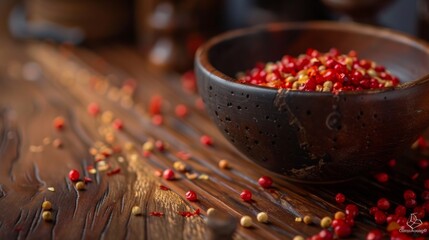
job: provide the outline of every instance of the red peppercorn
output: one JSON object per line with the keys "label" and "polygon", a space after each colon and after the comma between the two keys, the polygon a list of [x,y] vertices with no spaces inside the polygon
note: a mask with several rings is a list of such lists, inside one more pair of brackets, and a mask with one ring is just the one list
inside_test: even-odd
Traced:
{"label": "red peppercorn", "polygon": [[420,174],[417,172],[415,172],[415,173],[411,175],[411,180],[413,180],[413,181],[417,180]]}
{"label": "red peppercorn", "polygon": [[429,166],[429,160],[427,159],[421,159],[418,161],[418,165],[420,169],[424,169],[423,170],[428,168]]}
{"label": "red peppercorn", "polygon": [[414,208],[417,204],[416,200],[414,199],[406,199],[405,202],[405,206],[408,208]]}
{"label": "red peppercorn", "polygon": [[153,116],[152,119],[151,118],[153,124],[157,126],[159,126],[163,124],[163,116],[159,114],[157,114]]}
{"label": "red peppercorn", "polygon": [[389,178],[389,175],[387,173],[381,172],[383,173],[378,173],[374,176],[376,180],[380,183],[384,183],[388,182]]}
{"label": "red peppercorn", "polygon": [[87,112],[92,116],[97,116],[99,114],[100,110],[100,108],[98,104],[96,103],[90,103],[87,107]]}
{"label": "red peppercorn", "polygon": [[426,202],[422,204],[422,206],[425,210],[426,214],[429,215],[429,201],[426,201]]}
{"label": "red peppercorn", "polygon": [[416,196],[415,192],[409,189],[404,191],[403,196],[405,200],[410,199],[415,199],[416,197]]}
{"label": "red peppercorn", "polygon": [[341,224],[343,225],[339,225],[334,228],[335,233],[339,238],[348,237],[351,233],[351,228],[350,226],[346,224]]}
{"label": "red peppercorn", "polygon": [[334,228],[339,225],[343,225],[345,224],[345,220],[341,219],[334,219],[331,224],[332,227]]}
{"label": "red peppercorn", "polygon": [[374,215],[374,219],[377,224],[384,224],[386,221],[386,215],[381,211],[377,211]]}
{"label": "red peppercorn", "polygon": [[369,231],[366,237],[366,240],[382,240],[383,238],[383,234],[380,230],[376,229]]}
{"label": "red peppercorn", "polygon": [[417,140],[417,146],[421,149],[427,148],[427,144],[428,146],[426,139],[422,136],[420,136]]}
{"label": "red peppercorn", "polygon": [[175,174],[173,170],[171,169],[167,169],[163,171],[163,178],[167,180],[174,180],[175,178]]}
{"label": "red peppercorn", "polygon": [[349,204],[345,207],[345,211],[346,215],[350,216],[351,218],[355,218],[358,214],[359,212],[358,207],[354,204]]}
{"label": "red peppercorn", "polygon": [[335,197],[336,202],[342,204],[340,203],[344,203],[346,199],[345,195],[341,193],[337,193]]}
{"label": "red peppercorn", "polygon": [[250,190],[245,189],[245,190],[242,191],[240,195],[241,199],[244,201],[251,201],[252,197],[252,194]]}
{"label": "red peppercorn", "polygon": [[64,127],[65,123],[65,119],[62,117],[56,117],[53,122],[54,127],[58,130],[62,130]]}
{"label": "red peppercorn", "polygon": [[406,208],[402,205],[398,205],[395,209],[395,215],[399,216],[397,217],[402,217],[406,215]]}
{"label": "red peppercorn", "polygon": [[382,210],[388,210],[390,207],[390,202],[385,198],[380,198],[377,203],[377,207]]}
{"label": "red peppercorn", "polygon": [[71,171],[70,169],[69,176],[68,174],[70,180],[73,182],[75,182],[79,180],[80,176],[80,174],[78,170],[72,169]]}
{"label": "red peppercorn", "polygon": [[378,207],[371,207],[369,211],[370,215],[374,215],[375,213],[375,212],[379,211]]}
{"label": "red peppercorn", "polygon": [[424,201],[429,201],[429,191],[428,190],[424,190],[421,195],[421,199]]}
{"label": "red peppercorn", "polygon": [[211,146],[213,143],[212,139],[208,136],[207,135],[203,135],[202,137],[201,135],[200,142],[203,144],[209,146]]}
{"label": "red peppercorn", "polygon": [[159,151],[161,152],[165,150],[165,146],[164,142],[160,140],[156,140],[155,142],[155,146],[158,150]]}
{"label": "red peppercorn", "polygon": [[398,216],[393,214],[391,214],[387,216],[386,219],[387,223],[396,222],[398,218]]}
{"label": "red peppercorn", "polygon": [[197,201],[197,195],[194,191],[188,190],[190,191],[186,192],[185,196],[187,200],[192,201],[192,202]]}
{"label": "red peppercorn", "polygon": [[398,217],[397,221],[395,221],[399,224],[397,225],[404,226],[405,226],[408,220],[406,217]]}
{"label": "red peppercorn", "polygon": [[418,206],[414,208],[413,211],[418,219],[423,219],[425,216],[425,209],[423,207],[419,206]]}
{"label": "red peppercorn", "polygon": [[351,216],[346,216],[345,221],[344,219],[345,224],[346,224],[351,227],[355,225],[355,223],[354,218],[350,217]]}
{"label": "red peppercorn", "polygon": [[176,116],[180,118],[184,118],[188,113],[188,109],[185,104],[180,104],[175,107],[175,112]]}
{"label": "red peppercorn", "polygon": [[264,188],[268,188],[271,187],[271,186],[273,182],[273,181],[270,177],[266,176],[263,176],[259,178],[258,181],[259,185]]}
{"label": "red peppercorn", "polygon": [[429,190],[429,179],[426,179],[424,182],[424,188],[428,190]]}
{"label": "red peppercorn", "polygon": [[326,229],[323,229],[323,230],[319,232],[318,236],[323,240],[332,240],[334,237],[333,233],[330,231]]}
{"label": "red peppercorn", "polygon": [[117,130],[122,130],[123,128],[123,124],[122,120],[118,119],[115,119],[113,123],[113,128],[115,128]]}
{"label": "red peppercorn", "polygon": [[162,97],[159,95],[155,95],[151,97],[149,105],[149,112],[152,116],[157,115],[159,115],[161,113],[162,101]]}
{"label": "red peppercorn", "polygon": [[397,162],[396,159],[391,159],[390,161],[389,159],[388,166],[392,168],[396,166]]}
{"label": "red peppercorn", "polygon": [[181,78],[182,86],[184,89],[192,93],[196,91],[196,77],[194,71],[191,70],[184,73]]}

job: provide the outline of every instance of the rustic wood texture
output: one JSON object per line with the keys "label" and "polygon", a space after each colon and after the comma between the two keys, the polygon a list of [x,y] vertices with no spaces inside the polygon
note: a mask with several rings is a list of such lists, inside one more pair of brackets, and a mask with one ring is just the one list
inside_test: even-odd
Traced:
{"label": "rustic wood texture", "polygon": [[[308,237],[322,230],[317,224],[321,217],[333,215],[336,211],[344,209],[345,205],[335,203],[334,197],[337,192],[343,192],[347,197],[346,203],[356,203],[361,210],[351,238],[363,239],[369,230],[375,228],[385,229],[385,225],[377,226],[369,215],[368,210],[381,197],[388,197],[394,205],[402,203],[402,189],[411,188],[420,193],[423,189],[422,182],[428,175],[426,171],[419,170],[414,161],[422,156],[410,151],[398,157],[398,166],[389,171],[390,181],[386,184],[379,184],[369,175],[346,183],[333,185],[304,185],[288,182],[259,167],[247,160],[227,142],[202,110],[195,106],[198,95],[188,93],[182,89],[179,75],[151,71],[132,47],[118,45],[92,49],[69,48],[41,43],[14,44],[3,41],[0,58],[0,239],[204,239],[208,230],[204,224],[205,212],[210,206],[229,213],[238,219],[243,215],[253,216],[255,226],[249,229],[238,226],[235,239],[291,239],[298,234]],[[107,161],[112,168],[91,175],[86,168],[95,162],[88,150],[97,143],[122,147],[122,152],[113,154]],[[183,161],[190,172],[208,175],[208,179],[188,179],[185,174],[176,171],[177,181],[167,181],[153,175],[156,169],[173,168],[173,162],[180,160],[175,154],[180,151],[191,153],[190,159]],[[99,102],[102,111],[110,111],[124,122],[124,129],[120,131],[112,130],[111,125],[89,115],[85,109],[90,102]],[[154,95],[163,96],[163,109],[164,122],[162,126],[153,126],[148,110],[149,99]],[[88,184],[85,191],[77,191],[67,175],[72,167],[94,180]],[[154,151],[148,158],[142,155],[141,145],[149,139],[163,140],[169,145],[165,152]],[[41,217],[41,204],[45,199],[52,202],[54,221],[45,223]],[[22,69],[29,69],[29,63],[40,65],[41,74],[35,73],[37,80],[29,81],[22,77]],[[258,185],[257,179],[263,175],[273,176],[275,187],[265,190]],[[174,116],[174,107],[180,103],[186,104],[190,111],[189,116],[183,119]],[[122,84],[130,78],[136,79],[137,88],[131,96],[121,89]],[[62,116],[66,119],[64,131],[57,131],[51,123],[56,116]],[[239,194],[244,188],[253,191],[253,201],[247,204],[241,200]],[[261,211],[269,212],[270,224],[257,223],[255,215]],[[315,224],[309,225],[295,221],[295,217],[301,217],[307,214],[315,216]],[[191,189],[198,193],[198,202],[189,202],[184,198],[185,192]],[[201,212],[200,216],[187,218],[179,215],[177,211],[193,211],[199,208]],[[214,144],[210,147],[201,144],[199,139],[205,133],[213,138]],[[44,138],[63,140],[63,148],[55,148]],[[217,162],[221,159],[228,159],[231,169],[220,169]],[[132,216],[131,211],[133,206],[140,206],[143,210],[143,216]],[[106,132],[112,132],[115,138],[111,145],[106,140]],[[105,173],[117,167],[121,169],[120,173],[110,176]],[[164,217],[149,216],[151,211],[164,212]],[[414,182],[409,176],[419,171],[419,177]],[[132,143],[136,148],[125,150],[126,143]],[[172,190],[164,191],[159,188],[161,183]],[[49,191],[47,187],[55,187],[55,192]]]}

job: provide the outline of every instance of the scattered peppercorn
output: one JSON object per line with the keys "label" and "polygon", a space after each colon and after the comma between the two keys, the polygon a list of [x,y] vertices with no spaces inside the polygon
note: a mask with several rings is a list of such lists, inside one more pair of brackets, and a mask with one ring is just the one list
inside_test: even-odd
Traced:
{"label": "scattered peppercorn", "polygon": [[106,173],[107,176],[112,176],[120,173],[121,172],[121,168],[118,167]]}
{"label": "scattered peppercorn", "polygon": [[194,202],[198,200],[197,194],[193,191],[189,190],[185,195],[186,199],[192,202]]}
{"label": "scattered peppercorn", "polygon": [[63,145],[61,139],[57,139],[59,138],[55,139],[54,139],[52,143],[52,145],[56,148],[61,148]]}
{"label": "scattered peppercorn", "polygon": [[377,224],[384,224],[386,221],[386,215],[381,211],[377,211],[374,215],[374,219]]}
{"label": "scattered peppercorn", "polygon": [[411,198],[412,199],[406,199],[405,202],[405,206],[408,208],[414,208],[417,204],[416,200]]}
{"label": "scattered peppercorn", "polygon": [[341,193],[337,193],[335,197],[336,202],[342,204],[340,203],[344,203],[346,199],[345,195]]}
{"label": "scattered peppercorn", "polygon": [[375,213],[375,212],[379,211],[378,207],[371,207],[369,211],[370,215],[374,215]]}
{"label": "scattered peppercorn", "polygon": [[52,205],[50,201],[44,201],[42,204],[42,209],[44,210],[48,210],[52,209]]}
{"label": "scattered peppercorn", "polygon": [[54,117],[53,123],[54,127],[58,130],[62,130],[64,128],[65,124],[65,119],[63,117],[59,116],[55,118]]}
{"label": "scattered peppercorn", "polygon": [[75,186],[76,186],[76,189],[80,191],[85,189],[85,183],[82,181],[78,181]]}
{"label": "scattered peppercorn", "polygon": [[100,112],[100,108],[98,104],[96,103],[90,103],[87,107],[87,109],[88,113],[92,116],[97,116]]}
{"label": "scattered peppercorn", "polygon": [[252,199],[252,194],[250,190],[245,189],[245,190],[242,191],[240,195],[241,199],[244,201],[251,201]]}
{"label": "scattered peppercorn", "polygon": [[252,220],[250,216],[243,216],[240,220],[241,227],[242,226],[247,228],[252,226]]}
{"label": "scattered peppercorn", "polygon": [[309,215],[306,215],[305,217],[304,215],[303,222],[308,225],[312,223],[313,222],[313,218]]}
{"label": "scattered peppercorn", "polygon": [[335,234],[340,238],[346,237],[350,236],[352,231],[350,226],[347,224],[341,224],[337,226],[334,229]]}
{"label": "scattered peppercorn", "polygon": [[180,104],[175,107],[175,113],[177,117],[182,118],[186,117],[188,114],[188,109],[185,104]]}
{"label": "scattered peppercorn", "polygon": [[390,202],[385,198],[380,198],[377,202],[377,207],[382,210],[388,210],[390,207]]}
{"label": "scattered peppercorn", "polygon": [[221,160],[220,160],[218,164],[219,168],[223,169],[227,169],[229,168],[229,164],[227,160],[223,159]]}
{"label": "scattered peppercorn", "polygon": [[153,211],[148,214],[151,216],[162,217],[164,214],[165,213]]}
{"label": "scattered peppercorn", "polygon": [[143,152],[144,151],[150,152],[153,151],[154,147],[154,145],[153,141],[149,140],[145,142],[142,147],[143,148]]}
{"label": "scattered peppercorn", "polygon": [[52,213],[49,211],[43,211],[42,214],[42,219],[47,222],[52,221]]}
{"label": "scattered peppercorn", "polygon": [[320,222],[320,226],[323,228],[327,228],[330,227],[332,223],[332,219],[331,218],[326,216],[327,217],[323,217]]}
{"label": "scattered peppercorn", "polygon": [[88,177],[84,177],[84,180],[83,178],[85,185],[87,183],[91,183],[92,181],[92,179]]}
{"label": "scattered peppercorn", "polygon": [[268,221],[268,214],[265,212],[261,212],[257,214],[257,220],[258,222],[267,223]]}
{"label": "scattered peppercorn", "polygon": [[292,90],[330,92],[336,93],[342,91],[354,91],[370,89],[376,89],[388,87],[396,87],[399,83],[399,79],[388,71],[382,66],[377,65],[375,62],[358,58],[356,54],[340,54],[337,49],[332,49],[326,53],[321,53],[313,49],[308,49],[306,54],[301,54],[296,58],[286,55],[281,60],[274,63],[260,64],[245,73],[239,73],[237,77],[237,82],[247,84],[286,89]]}
{"label": "scattered peppercorn", "polygon": [[133,206],[131,212],[134,216],[137,216],[142,215],[142,209],[138,206]]}
{"label": "scattered peppercorn", "polygon": [[389,159],[388,166],[392,168],[396,166],[397,162],[396,159],[391,159],[390,161]]}
{"label": "scattered peppercorn", "polygon": [[419,168],[423,170],[428,168],[429,166],[429,160],[427,159],[420,159],[418,162],[418,164]]}
{"label": "scattered peppercorn", "polygon": [[319,238],[317,239],[326,240],[330,240],[334,239],[334,236],[332,232],[327,229],[324,229],[320,231],[317,235]]}
{"label": "scattered peppercorn", "polygon": [[163,152],[165,150],[165,146],[164,142],[160,140],[156,140],[155,143],[155,147],[156,147],[158,151]]}
{"label": "scattered peppercorn", "polygon": [[175,174],[173,170],[171,169],[168,169],[164,170],[162,175],[164,179],[169,180],[174,180],[175,178]]}
{"label": "scattered peppercorn", "polygon": [[356,205],[352,204],[348,204],[345,209],[345,211],[346,215],[351,217],[353,218],[357,216],[359,212],[358,207]]}
{"label": "scattered peppercorn", "polygon": [[162,185],[161,185],[158,187],[162,190],[167,191],[171,189],[166,186]]}
{"label": "scattered peppercorn", "polygon": [[186,171],[186,164],[180,161],[176,161],[175,163],[174,161],[173,168],[176,170],[180,172],[182,172]]}
{"label": "scattered peppercorn", "polygon": [[123,128],[123,121],[120,119],[115,119],[112,124],[113,125],[113,129],[114,128],[117,130],[122,130]]}
{"label": "scattered peppercorn", "polygon": [[216,211],[214,208],[209,208],[207,211],[207,215],[209,216],[213,215]]}
{"label": "scattered peppercorn", "polygon": [[213,145],[213,141],[212,141],[211,137],[207,136],[208,135],[204,135],[200,137],[200,142],[205,145],[209,146]]}
{"label": "scattered peppercorn", "polygon": [[70,180],[73,182],[78,181],[80,177],[80,175],[79,171],[78,171],[74,169],[72,169],[71,171],[70,169],[69,176],[68,174]]}
{"label": "scattered peppercorn", "polygon": [[200,214],[200,209],[198,209],[193,212],[186,211],[180,212],[178,212],[178,214],[184,217],[191,217],[196,216]]}
{"label": "scattered peppercorn", "polygon": [[406,215],[406,208],[402,205],[398,205],[395,209],[395,213],[397,216],[402,217]]}
{"label": "scattered peppercorn", "polygon": [[151,117],[153,118],[151,119],[153,124],[157,126],[159,126],[163,124],[163,116],[159,114],[157,114]]}
{"label": "scattered peppercorn", "polygon": [[403,194],[404,199],[406,200],[411,199],[415,199],[416,197],[416,196],[415,192],[409,189],[407,190],[405,190]]}
{"label": "scattered peppercorn", "polygon": [[271,186],[273,182],[273,181],[270,177],[266,176],[263,176],[259,178],[258,181],[259,185],[264,188],[268,188],[271,187]]}
{"label": "scattered peppercorn", "polygon": [[380,183],[387,183],[389,179],[389,175],[386,173],[383,172],[375,174],[375,176],[374,176],[376,180]]}
{"label": "scattered peppercorn", "polygon": [[340,219],[344,220],[345,218],[345,213],[341,211],[339,211],[335,213],[334,218],[335,219],[337,220]]}
{"label": "scattered peppercorn", "polygon": [[163,100],[161,96],[159,95],[155,95],[151,97],[149,105],[149,112],[152,116],[157,115],[159,115],[161,113],[162,101]]}
{"label": "scattered peppercorn", "polygon": [[196,90],[196,77],[194,71],[191,70],[184,73],[181,78],[182,87],[186,90],[192,93],[194,93]]}

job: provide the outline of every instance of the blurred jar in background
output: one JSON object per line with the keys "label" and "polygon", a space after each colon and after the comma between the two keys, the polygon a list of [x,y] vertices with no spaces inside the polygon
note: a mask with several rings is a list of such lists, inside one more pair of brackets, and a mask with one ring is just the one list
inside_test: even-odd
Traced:
{"label": "blurred jar in background", "polygon": [[319,19],[326,19],[325,9],[319,0],[299,0],[277,1],[253,0],[233,0],[229,1],[221,0],[137,0],[136,5],[137,36],[140,49],[147,55],[149,62],[162,67],[182,71],[192,68],[194,54],[199,45],[212,36],[226,30],[251,26],[270,22],[289,21],[301,21]]}
{"label": "blurred jar in background", "polygon": [[419,36],[427,41],[429,41],[429,0],[420,0],[418,3],[418,8],[417,6],[418,12],[418,17],[419,21],[418,26]]}
{"label": "blurred jar in background", "polygon": [[50,38],[55,41],[67,41],[67,36],[62,36],[70,29],[77,30],[82,36],[82,40],[86,42],[96,42],[116,37],[123,37],[125,33],[130,33],[132,21],[132,0],[24,0],[24,11],[15,11],[15,16],[13,13],[11,19],[12,32],[21,33],[18,37],[27,38]]}
{"label": "blurred jar in background", "polygon": [[136,23],[138,44],[140,49],[147,57],[150,63],[158,67],[183,71],[192,68],[194,54],[198,47],[208,38],[221,31],[223,25],[222,10],[224,6],[224,1],[220,0],[136,0]]}

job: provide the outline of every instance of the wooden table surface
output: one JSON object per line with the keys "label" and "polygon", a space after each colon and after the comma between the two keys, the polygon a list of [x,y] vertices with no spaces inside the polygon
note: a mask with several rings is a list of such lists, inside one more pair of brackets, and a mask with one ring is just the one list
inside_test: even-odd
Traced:
{"label": "wooden table surface", "polygon": [[[355,203],[360,211],[350,239],[364,239],[368,231],[375,228],[385,231],[386,225],[376,225],[368,210],[381,197],[389,198],[393,206],[403,204],[402,191],[410,187],[420,194],[423,190],[423,180],[428,176],[427,172],[418,168],[415,161],[422,157],[417,151],[411,151],[397,158],[398,166],[386,170],[391,178],[387,184],[379,184],[370,174],[346,183],[331,185],[306,185],[288,182],[250,162],[227,142],[207,116],[196,104],[199,95],[183,90],[179,74],[152,71],[132,46],[112,45],[91,49],[63,47],[40,42],[18,43],[2,39],[0,43],[0,239],[204,239],[210,230],[205,226],[206,210],[211,207],[230,214],[238,220],[243,215],[250,215],[254,221],[252,229],[237,226],[234,239],[290,239],[299,234],[307,237],[320,231],[319,218],[333,215],[336,211],[343,210],[346,204]],[[163,97],[162,107],[163,125],[154,125],[148,108],[150,99],[156,95]],[[175,161],[186,163],[187,174],[175,170],[177,179],[170,182],[154,175],[155,171],[173,167]],[[84,191],[78,191],[68,177],[70,169],[78,169],[82,176],[92,179]],[[165,151],[154,150],[149,156],[143,154],[142,146],[146,141],[162,140],[167,146]],[[89,148],[104,149],[117,149],[112,155],[99,163],[90,152]],[[48,199],[53,205],[53,222],[43,222],[41,203]],[[263,175],[273,176],[274,184],[271,189],[262,189],[256,181]],[[176,104],[185,104],[189,109],[188,117],[180,118],[174,115]],[[88,114],[87,107],[91,103],[99,103],[101,114],[95,117]],[[240,200],[240,193],[244,188],[253,192],[253,201],[248,203]],[[53,119],[61,115],[65,120],[65,128],[59,131],[53,127]],[[256,222],[256,214],[262,211],[268,212],[270,220],[268,224]],[[314,216],[314,224],[307,225],[294,219],[308,214]],[[189,189],[198,193],[198,202],[188,202],[184,196]],[[193,217],[183,217],[177,212],[201,209],[201,214]],[[199,139],[204,134],[212,137],[214,146],[204,146]],[[337,204],[334,199],[337,192],[345,193],[347,199],[345,204]],[[119,131],[113,128],[110,118],[123,120],[123,129]],[[226,158],[231,165],[230,169],[220,169],[217,162]],[[142,217],[130,214],[133,206],[140,206],[143,212]],[[131,78],[137,83],[134,92],[124,86]],[[51,144],[57,138],[64,144],[60,149]],[[178,157],[179,152],[189,153],[189,159],[183,160]],[[165,213],[162,217],[150,216],[153,211]],[[197,179],[188,179],[189,173],[196,173]],[[171,190],[160,190],[160,184],[167,186]],[[414,173],[420,173],[416,180],[410,179]],[[121,169],[118,174],[108,174],[115,169]],[[92,165],[97,173],[90,170]]]}

